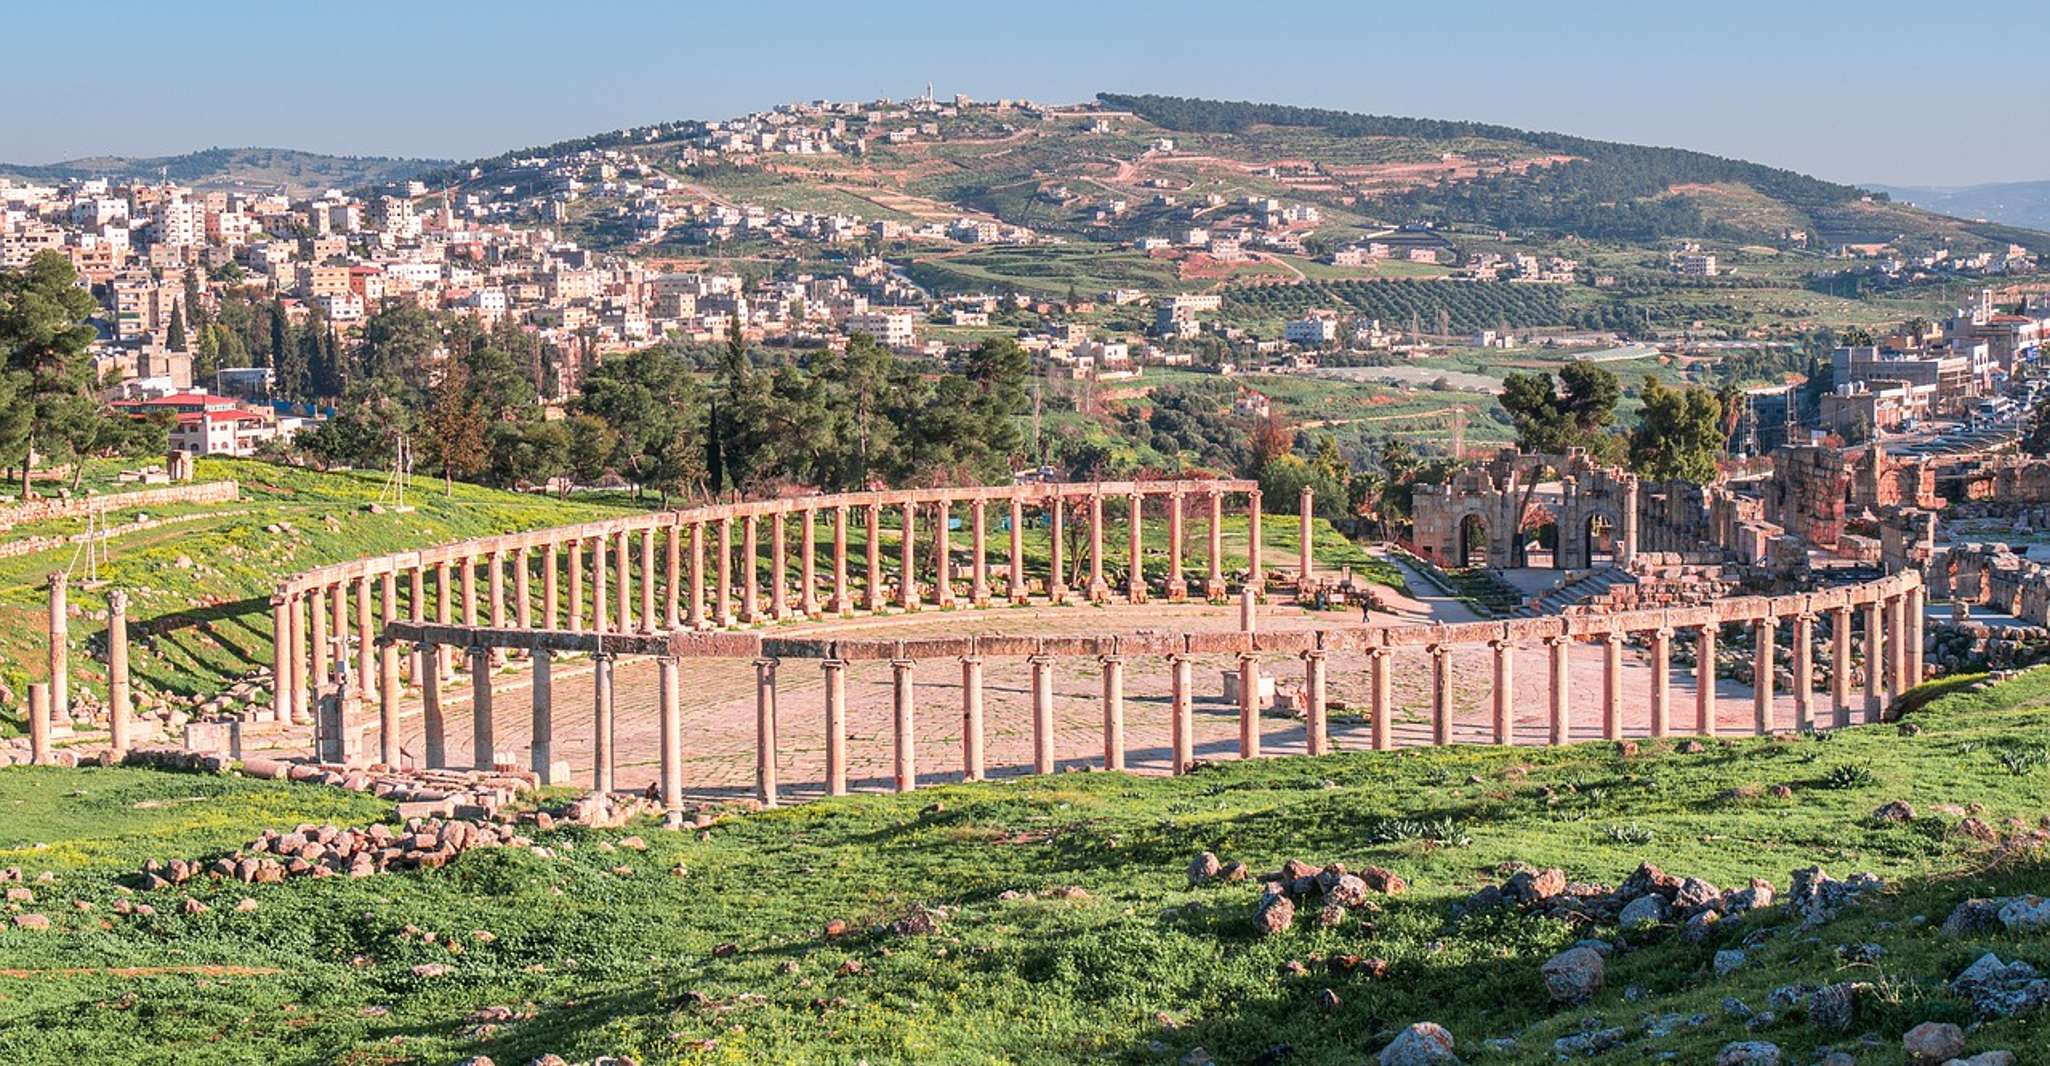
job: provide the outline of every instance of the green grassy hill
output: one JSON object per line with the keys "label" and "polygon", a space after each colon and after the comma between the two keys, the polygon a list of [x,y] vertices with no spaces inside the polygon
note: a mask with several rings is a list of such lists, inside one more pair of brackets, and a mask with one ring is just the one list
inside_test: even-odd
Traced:
{"label": "green grassy hill", "polygon": [[56,182],[93,178],[117,180],[167,180],[203,189],[281,189],[294,196],[317,194],[331,188],[354,189],[418,177],[447,163],[443,161],[364,156],[341,156],[274,148],[216,148],[170,156],[152,157],[97,156],[41,165],[0,164],[0,175],[30,181]]}
{"label": "green grassy hill", "polygon": [[[553,857],[515,848],[469,852],[440,870],[264,885],[206,882],[126,898],[115,882],[148,858],[213,858],[267,828],[379,818],[387,807],[316,787],[125,770],[0,770],[0,865],[20,865],[34,898],[8,907],[50,917],[51,929],[0,929],[0,1058],[23,1064],[113,1061],[279,1064],[339,1061],[444,1064],[481,1052],[501,1062],[627,1054],[639,1062],[1361,1063],[1413,1022],[1443,1024],[1469,1063],[1552,1063],[1554,1041],[1593,1032],[1616,1045],[1603,1061],[1708,1063],[1731,1040],[1770,1040],[1794,1063],[1816,1062],[1826,1044],[1862,1063],[1899,1063],[1901,1033],[1925,1020],[1971,1024],[1973,1008],[1945,985],[1986,951],[2050,970],[2050,938],[1991,927],[1946,936],[1936,929],[1962,900],[2043,890],[2043,851],[1979,839],[2041,824],[2050,772],[2028,759],[2050,728],[2050,670],[1982,690],[1953,692],[1913,715],[1918,734],[1873,725],[1813,739],[1723,741],[1691,754],[1665,743],[1623,755],[1611,744],[1514,751],[1479,746],[1222,765],[1179,779],[1076,774],[729,814],[703,832],[536,830]],[[1813,926],[1787,901],[1723,921],[1698,943],[1667,923],[1622,934],[1608,918],[1574,921],[1504,907],[1461,916],[1461,903],[1518,869],[1560,867],[1573,879],[1617,885],[1645,861],[1730,888],[1764,877],[1785,894],[1792,869],[1875,873],[1886,885]],[[1390,869],[1408,883],[1321,928],[1314,901],[1286,932],[1256,932],[1257,881],[1191,885],[1184,868],[1202,850],[1270,872],[1290,859]],[[1584,1005],[1554,1006],[1539,971],[1548,957],[1587,937],[1613,945],[1603,987]],[[2041,1012],[1971,1027],[1968,1050],[2010,1049],[2025,1063],[2050,1056]],[[1913,822],[1878,822],[1870,812],[1893,799],[1915,804]],[[1833,1002],[1812,999],[1814,986],[1856,983]],[[148,917],[115,913],[120,898],[153,904]],[[1743,963],[1719,975],[1717,955],[1742,949]],[[212,909],[182,914],[187,893]]]}

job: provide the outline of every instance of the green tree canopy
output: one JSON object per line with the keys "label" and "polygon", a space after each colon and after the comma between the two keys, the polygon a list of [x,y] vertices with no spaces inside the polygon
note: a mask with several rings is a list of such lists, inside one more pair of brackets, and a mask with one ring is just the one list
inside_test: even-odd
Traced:
{"label": "green tree canopy", "polygon": [[1722,403],[1707,386],[1667,387],[1647,375],[1643,392],[1639,425],[1631,435],[1629,447],[1629,464],[1639,475],[1652,480],[1683,480],[1701,483],[1713,482],[1726,439],[1722,431]]}

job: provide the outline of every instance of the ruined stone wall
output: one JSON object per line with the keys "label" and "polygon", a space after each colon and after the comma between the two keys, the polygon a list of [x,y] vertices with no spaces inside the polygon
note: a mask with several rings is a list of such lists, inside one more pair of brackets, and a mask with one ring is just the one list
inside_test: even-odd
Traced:
{"label": "ruined stone wall", "polygon": [[25,523],[68,517],[79,517],[94,513],[191,503],[229,502],[239,498],[239,484],[233,480],[193,483],[137,491],[58,499],[43,499],[16,503],[0,509],[0,531]]}
{"label": "ruined stone wall", "polygon": [[[1597,517],[1609,522],[1616,564],[1627,566],[1640,547],[1640,485],[1634,474],[1597,464],[1577,449],[1564,456],[1528,455],[1507,447],[1486,464],[1462,469],[1443,485],[1417,485],[1413,510],[1415,542],[1421,554],[1441,566],[1459,566],[1466,561],[1459,538],[1469,519],[1478,519],[1485,528],[1488,565],[1497,567],[1526,565],[1516,556],[1524,502],[1553,508],[1558,540],[1555,569],[1586,569],[1592,565],[1595,545],[1588,525]],[[1545,480],[1546,471],[1556,472],[1564,492],[1556,500],[1541,500],[1528,494],[1533,480]]]}

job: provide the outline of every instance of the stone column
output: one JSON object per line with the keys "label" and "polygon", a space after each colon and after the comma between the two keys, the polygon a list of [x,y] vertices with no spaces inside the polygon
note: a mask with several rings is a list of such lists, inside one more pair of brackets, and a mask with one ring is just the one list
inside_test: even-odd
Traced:
{"label": "stone column", "polygon": [[1313,580],[1313,537],[1312,518],[1314,509],[1312,488],[1306,485],[1301,489],[1299,509],[1299,546],[1298,579],[1299,587],[1307,588]]}
{"label": "stone column", "polygon": [[1851,610],[1847,605],[1830,610],[1831,646],[1831,694],[1832,726],[1843,727],[1850,725],[1851,627]]}
{"label": "stone column", "polygon": [[869,543],[864,545],[869,566],[869,586],[863,590],[863,604],[872,614],[884,608],[884,505],[874,501],[869,507]]}
{"label": "stone column", "polygon": [[679,524],[672,524],[667,527],[664,539],[664,627],[671,632],[678,630],[683,624],[681,581],[682,573],[681,563],[683,530]]}
{"label": "stone column", "polygon": [[1222,516],[1222,493],[1214,488],[1208,492],[1209,517],[1207,533],[1208,537],[1208,567],[1205,592],[1206,597],[1214,602],[1221,602],[1226,594],[1223,563]]}
{"label": "stone column", "polygon": [[[422,675],[420,684],[423,730],[423,765],[429,769],[442,769],[447,767],[446,748],[446,724],[443,700],[443,676],[441,670],[430,668]],[[444,654],[438,645],[425,645],[426,655],[431,661],[438,662]]]}
{"label": "stone column", "polygon": [[1014,605],[1023,605],[1029,601],[1029,586],[1025,577],[1023,547],[1023,499],[1014,491],[1008,502],[1009,510],[1009,544],[1007,596]]}
{"label": "stone column", "polygon": [[476,574],[477,561],[474,556],[465,555],[461,561],[462,625],[475,628],[478,624]]}
{"label": "stone column", "polygon": [[[108,591],[109,619],[107,631],[109,679],[109,717],[110,743],[117,761],[128,752],[130,744],[130,723],[132,708],[128,654],[127,612],[128,598],[126,591],[118,588]],[[302,667],[304,659],[295,659]]]}
{"label": "stone column", "polygon": [[789,607],[786,588],[787,550],[786,515],[780,512],[766,515],[771,531],[770,606],[770,618],[782,621],[788,617]]}
{"label": "stone column", "polygon": [[375,643],[376,631],[373,619],[372,590],[369,577],[364,577],[359,580],[356,597],[357,665],[358,684],[356,690],[366,699],[370,696],[376,677],[376,656]]}
{"label": "stone column", "polygon": [[[424,623],[427,617],[427,604],[425,590],[425,567],[416,564],[408,572],[408,617],[411,622]],[[434,664],[424,644],[415,641],[409,665],[412,684],[417,685],[425,674]],[[307,687],[295,680],[295,687],[298,691],[299,714],[309,723],[312,719],[311,709],[305,698]]]}
{"label": "stone column", "polygon": [[[504,580],[505,560],[500,551],[494,550],[487,553],[485,557],[489,570],[488,582],[489,624],[494,628],[500,629],[505,628],[507,619]],[[494,659],[502,659],[503,655],[496,655]]]}
{"label": "stone column", "polygon": [[302,594],[294,593],[288,597],[287,609],[289,624],[289,648],[287,657],[289,680],[292,695],[289,721],[296,724],[310,721],[310,706],[308,676],[307,618]]}
{"label": "stone column", "polygon": [[592,632],[604,634],[612,628],[609,606],[610,587],[607,568],[608,558],[608,536],[602,533],[592,538],[591,563],[592,607]]}
{"label": "stone column", "polygon": [[827,795],[832,796],[843,796],[847,794],[845,737],[845,698],[844,677],[846,662],[833,656],[820,661],[824,679]]}
{"label": "stone column", "polygon": [[1886,689],[1889,699],[1898,699],[1910,686],[1906,676],[1906,635],[1904,595],[1896,595],[1886,600],[1887,617],[1886,624],[1887,638],[1886,649],[1887,656]]}
{"label": "stone column", "polygon": [[1124,660],[1118,654],[1100,656],[1102,680],[1103,737],[1105,766],[1106,770],[1119,771],[1125,770],[1123,674]]}
{"label": "stone column", "polygon": [[906,501],[901,508],[899,607],[906,612],[917,610],[920,604],[915,562],[916,558],[916,504]]}
{"label": "stone column", "polygon": [[333,670],[336,675],[336,687],[339,696],[360,683],[360,679],[350,678],[349,627],[351,616],[348,605],[349,585],[345,580],[333,586],[331,600],[331,615]]}
{"label": "stone column", "polygon": [[1177,489],[1169,494],[1168,526],[1169,560],[1165,594],[1170,602],[1181,602],[1186,599],[1187,587],[1182,568],[1184,524],[1184,497]]}
{"label": "stone column", "polygon": [[1264,599],[1266,588],[1266,578],[1262,556],[1262,534],[1261,530],[1262,502],[1262,491],[1256,488],[1248,492],[1248,576],[1246,586],[1254,590],[1255,594]]}
{"label": "stone column", "polygon": [[1193,716],[1192,709],[1193,697],[1192,668],[1189,656],[1178,653],[1169,654],[1171,674],[1171,719],[1173,774],[1187,773],[1194,761]]}
{"label": "stone column", "polygon": [[706,624],[704,579],[704,521],[690,523],[689,547],[688,587],[686,597],[686,624],[693,631],[704,628]]}
{"label": "stone column", "polygon": [[[290,650],[290,598],[282,593],[271,596],[273,650],[272,657],[273,697],[269,713],[270,717],[281,722],[290,722],[292,701]],[[63,687],[58,683],[66,676],[58,670],[69,667],[62,652],[67,636],[60,626],[58,613],[64,609],[61,600],[63,587],[61,581],[63,575],[61,571],[52,575],[51,594],[50,662],[53,694]]]}
{"label": "stone column", "polygon": [[[48,589],[48,641],[49,711],[50,719],[59,725],[70,725],[68,678],[68,574],[60,570],[50,574]],[[282,605],[274,597],[274,635],[282,639],[288,635],[282,622]],[[288,705],[286,699],[278,699],[275,704],[279,709]],[[283,664],[279,656],[274,658],[274,669]],[[273,678],[277,679],[286,672],[278,669]]]}
{"label": "stone column", "polygon": [[1055,767],[1053,698],[1051,672],[1052,658],[1042,655],[1035,655],[1028,658],[1031,680],[1031,694],[1033,713],[1034,772],[1038,774],[1052,773]]}
{"label": "stone column", "polygon": [[31,753],[31,762],[36,765],[49,765],[51,760],[50,688],[48,682],[33,682],[28,685]]}
{"label": "stone column", "polygon": [[602,795],[614,790],[614,655],[603,651],[592,654],[594,685],[594,750],[593,789]]}
{"label": "stone column", "polygon": [[[659,656],[658,698],[660,725],[660,793],[664,814],[664,826],[670,828],[680,828],[683,823],[682,810],[683,764],[680,679],[680,661],[675,655]],[[770,785],[773,797],[773,780]]]}
{"label": "stone column", "polygon": [[1902,630],[1905,653],[1906,675],[1903,689],[1910,689],[1922,683],[1924,676],[1924,629],[1926,609],[1924,587],[1916,585],[1904,592],[1904,625]]}
{"label": "stone column", "polygon": [[776,671],[779,661],[771,656],[754,659],[756,674],[756,727],[757,735],[756,770],[758,798],[765,807],[774,807],[778,804]]}
{"label": "stone column", "polygon": [[470,671],[472,678],[473,763],[474,768],[490,771],[495,762],[495,732],[492,677],[489,665],[488,648],[472,646],[469,650]]}
{"label": "stone column", "polygon": [[853,602],[849,591],[847,547],[847,533],[849,521],[848,507],[842,503],[834,508],[833,576],[834,591],[829,609],[833,614],[844,616],[852,612]]}
{"label": "stone column", "polygon": [[1793,617],[1790,633],[1792,648],[1792,683],[1796,712],[1796,729],[1811,730],[1815,728],[1812,699],[1813,695],[1812,658],[1811,640],[1813,615],[1802,613]]}
{"label": "stone column", "polygon": [[558,772],[553,753],[552,678],[553,650],[543,647],[534,651],[531,691],[530,767],[543,785],[567,784],[567,774]]}
{"label": "stone column", "polygon": [[1433,643],[1427,647],[1431,662],[1433,743],[1442,746],[1453,744],[1453,719],[1454,707],[1450,647]]}
{"label": "stone column", "polygon": [[953,602],[951,567],[951,545],[950,541],[951,501],[943,497],[935,503],[935,562],[934,603],[941,608],[950,608]]}
{"label": "stone column", "polygon": [[1507,637],[1489,642],[1493,655],[1493,671],[1491,701],[1492,719],[1492,738],[1495,744],[1509,744],[1513,742],[1515,644]]}
{"label": "stone column", "polygon": [[1774,717],[1775,651],[1777,618],[1767,616],[1754,622],[1754,722],[1757,733],[1768,734],[1775,728]]}
{"label": "stone column", "polygon": [[807,505],[799,511],[801,525],[800,548],[802,556],[800,568],[800,609],[805,618],[817,618],[820,614],[816,575],[816,509]]}
{"label": "stone column", "polygon": [[1865,666],[1864,709],[1866,722],[1876,722],[1881,720],[1884,705],[1883,688],[1883,640],[1882,607],[1878,599],[1865,604]]}
{"label": "stone column", "polygon": [[1651,631],[1650,736],[1665,737],[1671,733],[1671,716],[1670,667],[1672,629],[1663,626]]}
{"label": "stone column", "polygon": [[732,598],[732,517],[723,515],[718,521],[717,556],[715,563],[715,625],[720,628],[731,628],[735,622]]}
{"label": "stone column", "polygon": [[1097,489],[1090,492],[1088,508],[1089,536],[1089,581],[1087,595],[1091,603],[1102,603],[1108,599],[1108,587],[1104,578],[1102,533],[1104,524],[1101,491]]}
{"label": "stone column", "polygon": [[1702,735],[1713,736],[1719,732],[1717,717],[1717,644],[1720,626],[1716,623],[1708,623],[1699,628],[1697,639],[1695,674],[1696,692],[1696,731]]}
{"label": "stone column", "polygon": [[1305,668],[1304,695],[1306,706],[1306,740],[1308,754],[1315,756],[1327,754],[1329,750],[1327,715],[1326,654],[1322,648],[1312,648],[1302,653]]}
{"label": "stone column", "polygon": [[1373,647],[1368,650],[1371,680],[1370,715],[1371,742],[1375,751],[1391,751],[1395,745],[1392,731],[1392,651],[1386,647]]}
{"label": "stone column", "polygon": [[[398,601],[395,571],[387,571],[380,576],[381,588],[379,614],[381,633],[397,620],[398,614]],[[402,680],[394,670],[394,678],[400,682],[401,691],[403,691]]]}
{"label": "stone column", "polygon": [[990,597],[986,551],[986,500],[979,496],[972,500],[971,521],[971,544],[973,555],[971,566],[971,603],[978,608],[988,606]]}
{"label": "stone column", "polygon": [[380,753],[380,761],[394,769],[401,768],[400,682],[398,647],[392,639],[382,637],[378,640],[379,664]]}
{"label": "stone column", "polygon": [[1549,744],[1562,745],[1571,743],[1571,686],[1570,657],[1572,638],[1563,634],[1544,638],[1549,654]]}
{"label": "stone column", "polygon": [[632,633],[635,627],[632,605],[632,579],[633,567],[630,534],[628,530],[622,529],[616,532],[616,569],[617,631],[621,633]]}
{"label": "stone column", "polygon": [[1257,655],[1243,652],[1239,657],[1239,754],[1242,759],[1257,758],[1261,753],[1261,737],[1259,716],[1261,708],[1259,693],[1261,673]]}
{"label": "stone column", "polygon": [[1130,603],[1145,603],[1149,594],[1143,566],[1143,495],[1135,490],[1129,498],[1127,597]]}
{"label": "stone column", "polygon": [[912,660],[898,658],[891,661],[893,677],[894,739],[894,781],[897,792],[907,792],[916,789],[914,690],[913,671],[915,665]]}
{"label": "stone column", "polygon": [[[515,554],[515,592],[517,625],[523,630],[537,628],[532,602],[532,557],[529,547],[520,547]],[[553,572],[543,573],[543,602],[538,629],[553,629],[553,616],[552,605],[549,601],[548,590],[553,584]],[[544,569],[552,561],[544,553],[543,562]]]}
{"label": "stone column", "polygon": [[985,774],[983,693],[983,661],[978,655],[961,656],[963,723],[962,733],[964,778],[969,781],[983,781]]}
{"label": "stone column", "polygon": [[310,689],[318,690],[329,684],[331,667],[328,627],[328,598],[326,588],[316,587],[308,591],[309,640],[311,663]]}
{"label": "stone column", "polygon": [[1049,547],[1050,575],[1047,587],[1050,601],[1056,604],[1064,604],[1069,596],[1063,557],[1064,547],[1065,501],[1057,492],[1049,500],[1050,543]]}
{"label": "stone column", "polygon": [[568,611],[567,628],[572,633],[582,633],[585,628],[583,606],[584,577],[583,572],[584,546],[581,538],[574,538],[568,541],[567,578],[567,607]]}
{"label": "stone column", "polygon": [[639,625],[641,633],[653,632],[658,626],[655,602],[655,580],[656,572],[655,529],[652,525],[641,529],[640,549],[639,602]]}
{"label": "stone column", "polygon": [[1617,632],[1611,631],[1601,635],[1604,657],[1603,724],[1604,738],[1618,741],[1623,738],[1622,699],[1623,669],[1622,660],[1623,636]]}

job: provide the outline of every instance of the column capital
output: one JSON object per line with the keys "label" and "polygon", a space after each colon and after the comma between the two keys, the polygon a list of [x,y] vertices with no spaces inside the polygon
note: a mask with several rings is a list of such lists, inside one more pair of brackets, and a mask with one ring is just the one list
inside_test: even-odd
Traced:
{"label": "column capital", "polygon": [[828,657],[819,660],[822,671],[831,671],[844,669],[848,664],[847,660],[834,657]]}
{"label": "column capital", "polygon": [[752,665],[756,667],[758,671],[764,669],[773,672],[780,663],[780,658],[765,655],[752,660]]}
{"label": "column capital", "polygon": [[1517,647],[1519,642],[1512,638],[1504,637],[1491,638],[1487,643],[1489,647],[1496,652],[1512,651]]}
{"label": "column capital", "polygon": [[1650,631],[1654,638],[1663,641],[1670,641],[1675,634],[1675,629],[1670,626],[1660,626]]}
{"label": "column capital", "polygon": [[1626,638],[1627,634],[1619,630],[1608,630],[1598,634],[1598,639],[1606,645],[1614,646],[1623,643]]}
{"label": "column capital", "polygon": [[1568,647],[1573,643],[1573,637],[1568,634],[1554,634],[1543,638],[1545,644],[1551,648]]}
{"label": "column capital", "polygon": [[968,665],[979,665],[985,661],[980,655],[970,654],[957,657],[961,664]]}
{"label": "column capital", "polygon": [[1377,645],[1366,648],[1366,654],[1371,658],[1377,661],[1384,661],[1392,656],[1393,649],[1385,645]]}
{"label": "column capital", "polygon": [[1308,648],[1299,653],[1299,657],[1307,662],[1326,659],[1327,654],[1327,650],[1323,648]]}
{"label": "column capital", "polygon": [[1099,655],[1098,660],[1100,664],[1105,666],[1116,665],[1121,665],[1125,662],[1125,658],[1119,654],[1107,654]]}

